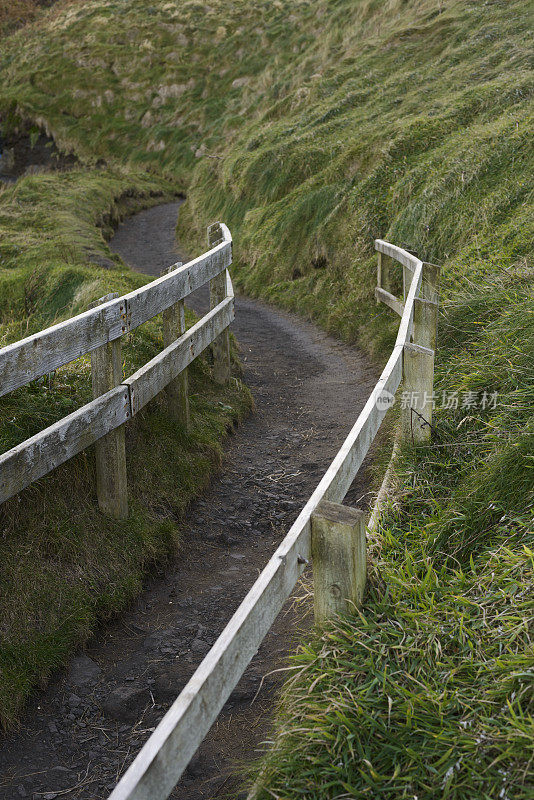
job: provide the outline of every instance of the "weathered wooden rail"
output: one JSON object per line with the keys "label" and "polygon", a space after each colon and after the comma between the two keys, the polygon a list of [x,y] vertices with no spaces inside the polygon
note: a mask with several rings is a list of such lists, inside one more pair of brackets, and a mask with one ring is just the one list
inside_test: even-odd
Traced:
{"label": "weathered wooden rail", "polygon": [[[423,262],[408,252],[379,239],[374,243],[379,257],[376,295],[378,302],[384,302],[402,317],[393,350],[370,397],[328,470],[280,545],[209,652],[111,794],[109,800],[161,800],[169,795],[234,688],[309,562],[313,558],[316,618],[319,622],[361,600],[365,584],[365,552],[366,516],[363,512],[340,505],[353,481],[402,381],[404,393],[408,399],[402,410],[402,435],[411,442],[422,442],[430,436],[434,353],[436,336],[438,267]],[[403,299],[397,298],[391,291],[394,262],[403,266]],[[376,527],[381,503],[381,491],[367,527]]]}
{"label": "weathered wooden rail", "polygon": [[[184,265],[176,264],[167,274],[124,296],[108,295],[86,312],[1,349],[0,354],[0,397],[86,354],[91,353],[93,396],[92,401],[0,456],[0,503],[9,498],[92,444],[96,443],[97,491],[100,509],[113,516],[124,519],[128,513],[124,425],[163,389],[168,389],[171,410],[187,425],[189,421],[186,367],[210,344],[214,348],[214,379],[224,383],[229,377],[229,349],[228,328],[234,317],[234,296],[228,268],[232,262],[232,238],[225,224],[216,223],[208,229],[208,252]],[[127,379],[122,377],[121,338],[160,313],[164,319],[164,350]],[[188,330],[184,327],[184,298],[208,282],[210,286],[210,311]]]}

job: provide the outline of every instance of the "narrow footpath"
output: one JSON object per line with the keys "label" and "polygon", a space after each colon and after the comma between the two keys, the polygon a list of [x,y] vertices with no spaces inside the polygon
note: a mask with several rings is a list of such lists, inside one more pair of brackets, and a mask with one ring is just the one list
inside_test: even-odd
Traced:
{"label": "narrow footpath", "polygon": [[[253,392],[256,410],[227,441],[223,466],[206,493],[190,509],[180,554],[164,574],[151,580],[135,604],[99,632],[63,673],[29,703],[19,730],[0,739],[0,799],[97,800],[105,799],[226,624],[319,481],[357,417],[376,381],[377,373],[361,353],[338,342],[310,324],[255,300],[237,297],[234,331],[239,343],[245,381]],[[276,622],[172,796],[184,800],[236,797],[242,788],[239,775],[241,766],[257,756],[269,732],[274,696],[283,676],[282,669],[310,618],[291,600]],[[133,269],[155,275],[177,260],[185,260],[175,248],[174,232],[179,202],[145,210],[122,225],[110,245]],[[346,502],[364,504],[370,497],[364,468]],[[195,311],[206,309],[206,292],[192,298]]]}

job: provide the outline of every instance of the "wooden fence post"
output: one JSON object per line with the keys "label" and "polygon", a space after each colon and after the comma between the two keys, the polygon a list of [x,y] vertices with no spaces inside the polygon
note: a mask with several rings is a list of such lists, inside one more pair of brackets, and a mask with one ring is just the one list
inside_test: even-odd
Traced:
{"label": "wooden fence post", "polygon": [[[96,454],[96,478],[98,503],[102,512],[117,519],[127,519],[128,513],[127,479],[124,424],[100,438],[95,444]],[[121,338],[117,338],[95,349],[91,354],[92,387],[94,399],[119,385],[122,380]],[[118,297],[118,293],[112,293],[90,305],[95,307]]]}
{"label": "wooden fence post", "polygon": [[405,344],[403,351],[403,382],[402,415],[402,432],[404,441],[412,443],[419,443],[430,440],[433,404],[434,351],[426,347],[416,344]]}
{"label": "wooden fence post", "polygon": [[321,624],[334,615],[350,611],[352,604],[360,605],[363,599],[366,577],[366,515],[360,510],[323,500],[318,506],[311,519],[312,532],[311,549],[313,564],[315,622]]}
{"label": "wooden fence post", "polygon": [[[188,390],[188,371],[185,367],[182,372],[166,386],[166,391],[170,413],[177,418],[187,431],[190,423],[189,395]],[[165,348],[169,346],[186,332],[185,315],[185,301],[181,300],[163,312],[163,339]],[[168,268],[167,274],[181,266],[181,261]]]}
{"label": "wooden fence post", "polygon": [[[228,382],[230,378],[230,350],[229,329],[227,328],[219,335],[212,345],[214,360],[214,378],[217,383],[223,384]],[[226,272],[224,271],[210,280],[209,291],[210,289],[210,310],[220,303],[226,296]],[[208,247],[211,249],[222,240],[222,231],[219,223],[214,223],[207,228]]]}
{"label": "wooden fence post", "polygon": [[[385,254],[379,251],[378,252],[377,279],[377,286],[384,289],[386,291],[391,292],[391,280],[390,271],[391,259]],[[377,303],[380,302],[377,298]]]}
{"label": "wooden fence post", "polygon": [[427,300],[419,298],[414,298],[413,333],[413,339],[414,343],[433,350],[436,349],[438,312],[438,307],[437,303]]}
{"label": "wooden fence post", "polygon": [[434,379],[434,359],[437,337],[439,267],[429,263],[423,263],[423,267],[420,297],[414,299],[413,326],[413,344],[405,344],[403,354],[403,387],[402,432],[404,441],[412,443],[421,443],[429,440],[431,436],[432,413],[434,405],[433,385]]}
{"label": "wooden fence post", "polygon": [[423,262],[423,267],[421,288],[419,294],[421,298],[437,303],[439,298],[439,290],[440,268],[439,266],[428,262]]}

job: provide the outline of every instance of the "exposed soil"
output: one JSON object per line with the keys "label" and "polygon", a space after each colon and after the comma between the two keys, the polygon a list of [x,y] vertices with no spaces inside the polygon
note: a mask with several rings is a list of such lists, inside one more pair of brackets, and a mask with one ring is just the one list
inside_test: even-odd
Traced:
{"label": "exposed soil", "polygon": [[[228,442],[223,468],[205,495],[190,508],[180,555],[164,574],[152,580],[134,606],[100,631],[68,669],[30,703],[19,730],[0,741],[0,798],[95,799],[106,797],[215,640],[317,484],[349,430],[376,380],[376,372],[362,355],[301,320],[256,301],[238,297],[234,331],[240,343],[246,381],[253,391],[257,409]],[[240,790],[239,766],[257,756],[261,743],[268,736],[275,689],[284,678],[278,671],[298,644],[299,633],[311,620],[291,600],[276,622],[172,796],[187,800],[236,796]],[[144,211],[122,225],[111,244],[133,268],[156,275],[181,257],[174,247],[174,228],[179,202]],[[348,498],[353,504],[365,502],[369,493],[364,477],[359,477]],[[206,305],[205,293],[192,298],[197,311]]]}
{"label": "exposed soil", "polygon": [[19,178],[25,175],[54,171],[62,171],[71,169],[78,164],[78,159],[73,155],[62,154],[57,148],[53,140],[41,131],[32,136],[28,125],[21,123],[20,128],[7,134],[0,129],[0,181],[7,182],[14,182]]}

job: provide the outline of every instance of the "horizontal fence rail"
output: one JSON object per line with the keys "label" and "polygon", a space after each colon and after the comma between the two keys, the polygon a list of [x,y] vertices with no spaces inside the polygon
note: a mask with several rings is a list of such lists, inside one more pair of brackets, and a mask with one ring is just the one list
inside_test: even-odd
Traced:
{"label": "horizontal fence rail", "polygon": [[[209,227],[210,251],[184,265],[179,265],[158,279],[122,297],[106,296],[101,304],[90,310],[0,350],[0,395],[6,394],[87,353],[92,353],[93,389],[95,396],[93,400],[0,456],[0,504],[95,442],[111,445],[97,453],[97,488],[101,509],[119,518],[128,515],[125,498],[106,499],[106,483],[116,484],[123,495],[126,491],[124,452],[116,454],[117,447],[124,451],[123,427],[138,411],[186,370],[187,366],[210,345],[215,345],[234,319],[234,294],[228,268],[232,262],[232,240],[228,228],[221,222]],[[179,335],[160,353],[129,378],[123,379],[120,352],[120,338],[157,315],[176,308],[183,321],[183,299],[208,282],[223,287],[210,311],[188,330]],[[215,367],[225,381],[228,377],[229,351],[226,339],[224,351],[217,356],[225,361],[225,369],[221,370],[216,358]],[[122,430],[122,441],[111,438],[117,430]]]}
{"label": "horizontal fence rail", "polygon": [[228,229],[224,225],[225,237],[221,242],[200,257],[164,276],[122,297],[113,300],[1,349],[0,354],[0,397],[124,335],[168,308],[226,270],[232,262],[232,242]]}
{"label": "horizontal fence rail", "polygon": [[188,331],[130,377],[124,380],[122,384],[129,388],[129,392],[132,417],[171,382],[176,377],[228,327],[234,318],[234,298],[232,293],[207,314]]}
{"label": "horizontal fence rail", "polygon": [[[331,465],[285,537],[209,652],[110,795],[109,800],[164,800],[173,789],[290,595],[314,552],[318,553],[317,520],[321,520],[321,547],[331,533],[349,532],[359,551],[363,547],[363,556],[346,559],[352,572],[341,585],[351,585],[356,603],[361,598],[365,580],[365,523],[362,542],[361,513],[339,505],[344,498],[358,471],[402,381],[406,389],[414,379],[406,369],[406,351],[412,347],[419,368],[418,357],[424,360],[423,378],[418,383],[429,390],[427,361],[430,357],[433,377],[433,351],[416,343],[419,338],[432,339],[426,328],[437,321],[437,316],[421,319],[417,309],[419,301],[437,306],[437,268],[426,264],[407,251],[377,239],[374,245],[379,255],[378,288],[382,289],[382,278],[389,287],[390,265],[386,259],[403,265],[403,302],[388,291],[401,320],[393,350],[372,393]],[[314,561],[314,579],[316,596],[320,586],[330,586],[331,575],[318,571],[328,568]],[[431,428],[423,410],[419,441],[427,437]],[[316,618],[320,606],[322,618],[331,600],[323,595],[320,605],[316,602]],[[376,527],[377,505],[371,517],[372,526]],[[422,300],[423,291],[434,300]],[[408,358],[410,365],[414,359],[411,354]]]}

